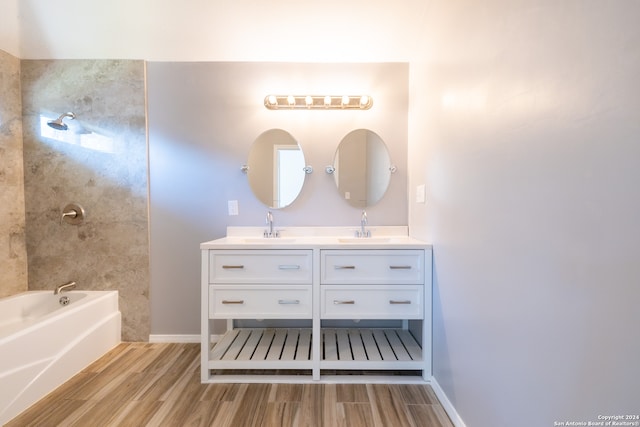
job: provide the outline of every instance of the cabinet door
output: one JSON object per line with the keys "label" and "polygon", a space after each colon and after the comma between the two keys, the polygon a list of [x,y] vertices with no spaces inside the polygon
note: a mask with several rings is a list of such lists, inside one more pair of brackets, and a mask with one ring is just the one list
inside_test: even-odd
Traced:
{"label": "cabinet door", "polygon": [[261,319],[308,319],[312,317],[312,297],[311,286],[292,285],[282,286],[229,285],[209,285],[209,318]]}
{"label": "cabinet door", "polygon": [[311,250],[228,250],[224,251],[210,250],[209,255],[209,283],[280,284],[312,284],[312,259]]}
{"label": "cabinet door", "polygon": [[321,284],[379,284],[383,285],[398,284],[424,284],[424,251],[420,250],[321,250]]}
{"label": "cabinet door", "polygon": [[321,318],[326,319],[420,319],[424,318],[423,291],[424,287],[419,285],[372,286],[368,285],[354,285],[350,286],[338,285],[322,285],[321,290]]}

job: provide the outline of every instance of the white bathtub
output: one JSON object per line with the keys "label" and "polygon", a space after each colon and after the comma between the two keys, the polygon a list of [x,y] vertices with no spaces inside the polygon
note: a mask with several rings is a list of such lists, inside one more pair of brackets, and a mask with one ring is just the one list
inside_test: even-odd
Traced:
{"label": "white bathtub", "polygon": [[[120,342],[121,317],[118,307],[118,291],[73,291],[55,295],[50,291],[31,291],[0,299],[0,425],[4,424],[90,364]],[[59,305],[60,296],[69,297],[70,303],[65,306]]]}

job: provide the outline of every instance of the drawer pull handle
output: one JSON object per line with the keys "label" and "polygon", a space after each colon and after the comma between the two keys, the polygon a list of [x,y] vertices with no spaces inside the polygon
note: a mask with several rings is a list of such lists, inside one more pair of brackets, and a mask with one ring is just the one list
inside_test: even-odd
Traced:
{"label": "drawer pull handle", "polygon": [[411,304],[411,301],[409,300],[390,300],[389,303],[393,305],[396,304]]}
{"label": "drawer pull handle", "polygon": [[244,300],[222,300],[222,304],[228,305],[231,304],[244,304]]}
{"label": "drawer pull handle", "polygon": [[225,269],[243,269],[244,267],[244,265],[223,265],[222,268]]}
{"label": "drawer pull handle", "polygon": [[353,300],[334,300],[334,305],[351,305],[355,304],[355,301]]}
{"label": "drawer pull handle", "polygon": [[280,265],[277,267],[281,270],[298,270],[301,268],[300,265]]}
{"label": "drawer pull handle", "polygon": [[334,267],[336,270],[341,269],[348,269],[352,270],[355,269],[355,266],[351,265],[337,265]]}
{"label": "drawer pull handle", "polygon": [[296,305],[300,303],[300,301],[298,300],[278,300],[278,304],[285,305]]}
{"label": "drawer pull handle", "polygon": [[398,269],[403,269],[408,270],[412,268],[412,266],[408,265],[391,265],[389,268],[393,270]]}

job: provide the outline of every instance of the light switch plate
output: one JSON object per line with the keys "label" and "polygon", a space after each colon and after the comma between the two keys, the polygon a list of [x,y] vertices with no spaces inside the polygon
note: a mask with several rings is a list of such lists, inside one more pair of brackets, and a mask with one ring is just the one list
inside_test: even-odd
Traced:
{"label": "light switch plate", "polygon": [[421,184],[416,187],[416,200],[415,198],[416,203],[425,203],[426,199],[426,188],[425,184]]}
{"label": "light switch plate", "polygon": [[236,200],[229,200],[228,203],[228,215],[230,216],[234,216],[238,215],[239,212],[238,207],[238,201]]}

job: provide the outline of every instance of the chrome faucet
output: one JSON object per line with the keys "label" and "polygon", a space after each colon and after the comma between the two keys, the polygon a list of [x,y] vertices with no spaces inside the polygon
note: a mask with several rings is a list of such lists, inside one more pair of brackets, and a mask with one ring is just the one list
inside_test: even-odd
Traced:
{"label": "chrome faucet", "polygon": [[273,227],[273,215],[271,211],[268,211],[266,217],[266,224],[267,224],[269,228],[267,228],[269,229],[264,231],[263,236],[266,238],[274,238],[279,237],[279,235],[278,230],[274,232]]}
{"label": "chrome faucet", "polygon": [[357,238],[358,237],[363,238],[371,237],[371,232],[370,230],[366,230],[366,225],[368,225],[368,221],[366,211],[364,210],[362,211],[361,220],[361,229],[355,233]]}
{"label": "chrome faucet", "polygon": [[73,281],[60,285],[57,286],[54,291],[54,295],[57,295],[62,292],[76,287],[76,282],[74,281]]}

